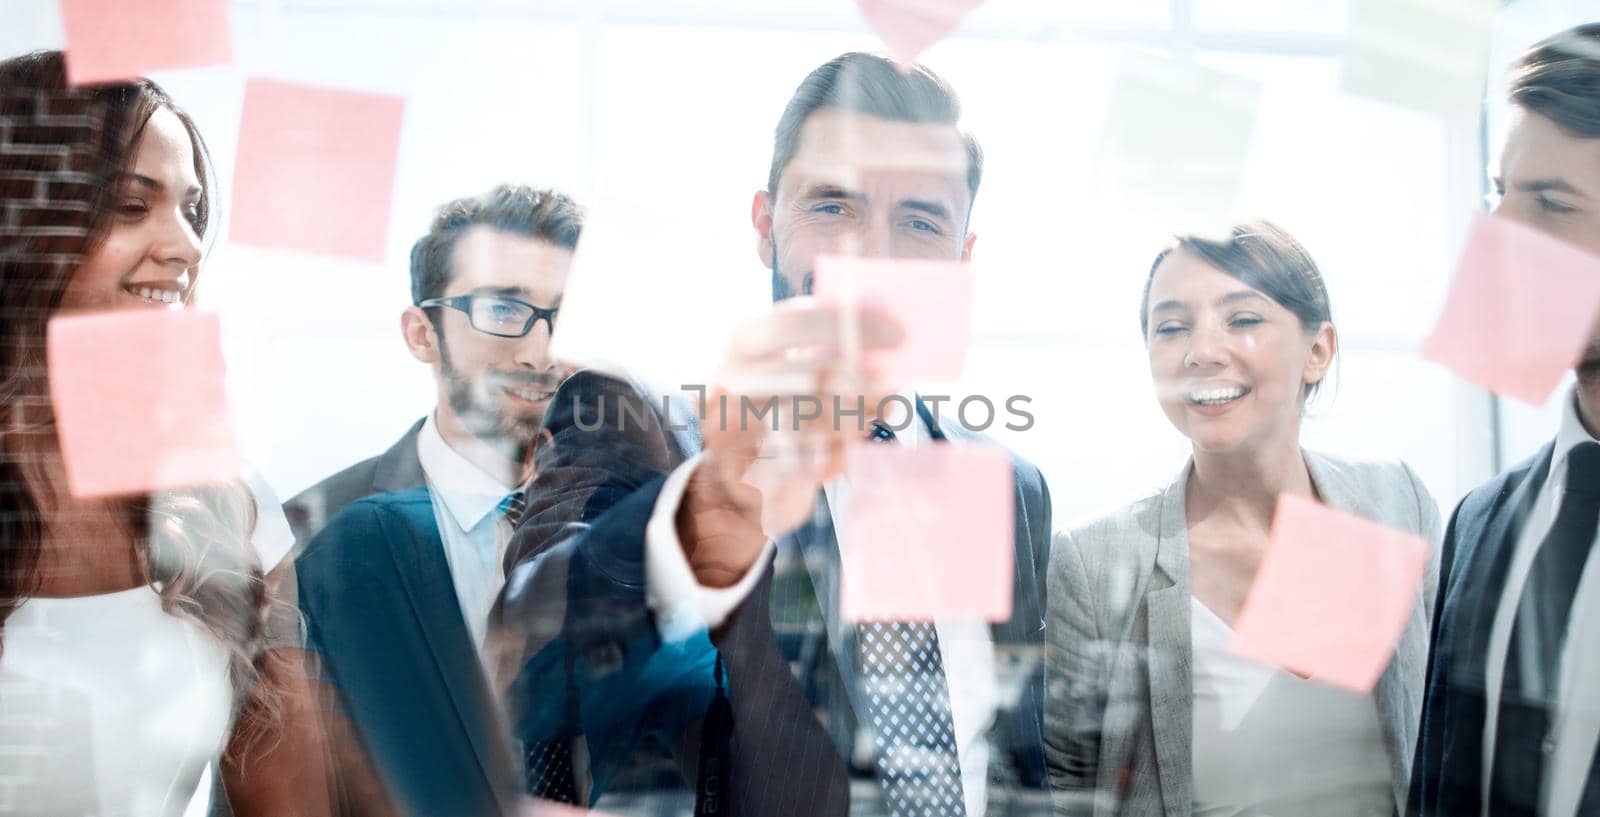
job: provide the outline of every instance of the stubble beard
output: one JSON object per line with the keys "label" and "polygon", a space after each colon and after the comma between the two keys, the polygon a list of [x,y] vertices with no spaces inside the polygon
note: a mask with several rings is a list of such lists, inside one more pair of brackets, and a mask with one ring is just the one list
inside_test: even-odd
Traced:
{"label": "stubble beard", "polygon": [[474,437],[499,450],[506,459],[515,462],[523,461],[543,420],[543,412],[515,413],[497,407],[491,379],[486,376],[481,384],[458,371],[450,361],[448,353],[442,353],[441,358],[441,374],[446,384],[446,397],[453,412],[464,429]]}

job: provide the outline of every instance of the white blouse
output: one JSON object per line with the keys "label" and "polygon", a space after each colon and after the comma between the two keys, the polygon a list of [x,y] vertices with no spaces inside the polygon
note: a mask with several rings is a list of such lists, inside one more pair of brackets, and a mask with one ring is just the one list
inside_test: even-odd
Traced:
{"label": "white blouse", "polygon": [[1225,649],[1231,630],[1213,612],[1191,597],[1191,629],[1193,649],[1193,814],[1197,817],[1390,817],[1394,810],[1390,765],[1375,704],[1370,695],[1360,695],[1241,658]]}
{"label": "white blouse", "polygon": [[220,755],[232,714],[232,695],[227,676],[227,655],[221,644],[199,625],[164,613],[157,592],[147,586],[104,595],[28,599],[6,620],[0,664],[0,814],[78,817],[85,815],[173,816],[183,814],[208,764]]}
{"label": "white blouse", "polygon": [[[7,618],[0,636],[0,815],[43,817],[169,817],[204,812],[209,800],[209,768],[225,748],[234,709],[225,647],[200,624],[164,613],[156,590],[143,586],[107,594],[60,598],[29,598]],[[258,517],[251,539],[267,570],[276,564],[292,546],[292,533],[274,492],[257,473],[245,477],[257,503]]]}

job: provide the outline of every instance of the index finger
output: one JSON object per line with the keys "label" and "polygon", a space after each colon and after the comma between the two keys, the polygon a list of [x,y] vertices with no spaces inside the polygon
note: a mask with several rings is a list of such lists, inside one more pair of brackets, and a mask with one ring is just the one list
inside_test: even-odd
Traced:
{"label": "index finger", "polygon": [[744,324],[735,330],[729,352],[729,364],[734,365],[816,365],[836,361],[843,356],[843,339],[852,319],[861,350],[881,350],[894,348],[903,341],[904,331],[897,319],[887,311],[867,302],[850,312],[805,296],[779,302],[769,314]]}

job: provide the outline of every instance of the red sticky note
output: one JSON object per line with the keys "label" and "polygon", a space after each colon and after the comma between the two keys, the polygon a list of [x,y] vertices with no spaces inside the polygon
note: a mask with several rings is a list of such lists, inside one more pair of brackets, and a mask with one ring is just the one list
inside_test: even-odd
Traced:
{"label": "red sticky note", "polygon": [[1534,405],[1542,405],[1582,355],[1600,309],[1600,258],[1508,218],[1479,214],[1475,220],[1441,318],[1422,348],[1423,357],[1448,367],[1465,380]]}
{"label": "red sticky note", "polygon": [[141,78],[157,70],[231,64],[232,60],[231,37],[226,0],[58,0],[65,41],[65,62],[70,84],[76,85]]}
{"label": "red sticky note", "polygon": [[50,390],[70,492],[79,497],[130,494],[241,478],[242,469],[227,409],[219,321],[215,313],[150,309],[59,316],[49,321],[47,347]]}
{"label": "red sticky note", "polygon": [[913,448],[892,444],[863,444],[850,449],[846,469],[847,489],[839,498],[843,508],[836,509],[841,560],[841,615],[848,620],[923,620],[939,617],[969,617],[1001,622],[1011,615],[1014,566],[1014,484],[1009,453],[993,445],[928,444]]}
{"label": "red sticky note", "polygon": [[968,13],[981,4],[982,0],[858,0],[859,8],[869,24],[878,34],[896,60],[905,64],[912,64],[924,50],[950,33]]}
{"label": "red sticky note", "polygon": [[903,383],[952,380],[961,375],[972,333],[972,277],[968,264],[955,261],[872,258],[821,255],[815,259],[814,292],[820,300],[836,304],[869,303],[890,313],[903,329],[903,340],[895,349],[867,352],[862,359],[882,376]]}
{"label": "red sticky note", "polygon": [[398,96],[330,89],[257,78],[247,80],[235,172],[230,238],[239,243],[378,261],[384,258],[404,103]]}
{"label": "red sticky note", "polygon": [[1238,618],[1228,647],[1233,653],[1362,693],[1368,692],[1384,671],[1416,604],[1428,556],[1429,544],[1420,536],[1390,528],[1300,497],[1283,496],[1279,501],[1267,550]]}

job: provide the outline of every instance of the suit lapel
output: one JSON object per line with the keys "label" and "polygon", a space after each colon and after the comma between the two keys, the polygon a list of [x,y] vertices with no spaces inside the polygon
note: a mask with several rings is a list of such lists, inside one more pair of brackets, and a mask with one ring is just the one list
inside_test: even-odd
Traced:
{"label": "suit lapel", "polygon": [[[824,674],[821,687],[829,717],[828,732],[843,756],[848,756],[856,713],[862,710],[855,649],[854,627],[839,616],[839,555],[831,509],[821,492],[810,521],[779,542],[780,552],[804,574],[802,580],[791,585],[795,590],[773,607],[773,615],[791,619],[815,609],[824,636],[820,648],[829,653],[813,663],[830,662],[834,672]],[[800,672],[810,672],[813,662],[800,661]],[[797,678],[803,689],[810,686],[805,678]]]}
{"label": "suit lapel", "polygon": [[501,718],[463,618],[431,502],[406,506],[410,535],[385,537],[406,594],[450,696],[456,718],[467,735],[489,786],[505,809],[511,806],[504,783],[515,771],[500,724]]}
{"label": "suit lapel", "polygon": [[[1421,710],[1421,680],[1424,676],[1428,644],[1428,621],[1419,595],[1405,624],[1393,656],[1381,675],[1372,693],[1390,762],[1393,793],[1397,803],[1404,803],[1409,789],[1409,768],[1416,744],[1417,717]],[[1352,484],[1318,454],[1307,451],[1303,453],[1314,488],[1322,501],[1328,507],[1365,517],[1366,493],[1361,486]]]}
{"label": "suit lapel", "polygon": [[1162,799],[1168,814],[1185,814],[1192,798],[1190,745],[1192,740],[1192,658],[1189,565],[1185,500],[1189,468],[1187,464],[1162,496],[1158,538],[1153,544],[1154,552],[1142,555],[1153,562],[1152,582],[1166,581],[1166,585],[1147,592],[1148,686],[1151,719]]}
{"label": "suit lapel", "polygon": [[1470,808],[1475,812],[1481,803],[1483,744],[1487,702],[1486,663],[1490,631],[1501,600],[1509,564],[1522,525],[1548,474],[1554,447],[1551,442],[1527,464],[1505,475],[1496,496],[1479,510],[1468,510],[1472,495],[1456,511],[1452,541],[1455,549],[1449,575],[1440,576],[1444,594],[1434,615],[1439,616],[1438,641],[1432,645],[1434,666],[1428,679],[1427,750],[1418,757],[1422,800],[1412,805],[1437,812]]}
{"label": "suit lapel", "polygon": [[[848,640],[849,628],[840,616],[840,566],[835,529],[832,522],[832,512],[825,496],[820,493],[811,520],[793,533],[780,546],[786,545],[805,570],[812,598],[801,600],[803,604],[815,603],[825,632],[836,654],[841,651],[841,642]],[[840,658],[840,671],[846,673],[846,666],[853,664]]]}
{"label": "suit lapel", "polygon": [[996,645],[1023,645],[1037,648],[1042,644],[1043,612],[1039,585],[1035,579],[1040,575],[1031,542],[1028,514],[1039,510],[1027,505],[1021,484],[1014,473],[1013,486],[1014,525],[1013,530],[1013,574],[1012,611],[1010,619],[990,624],[991,636]]}
{"label": "suit lapel", "polygon": [[1552,443],[1541,451],[1528,472],[1512,490],[1506,502],[1499,507],[1489,520],[1478,549],[1489,548],[1488,552],[1470,560],[1473,571],[1463,579],[1468,589],[1466,597],[1480,600],[1474,606],[1476,613],[1466,636],[1470,641],[1459,655],[1474,656],[1472,667],[1481,687],[1489,636],[1504,588],[1510,561],[1517,545],[1517,539],[1547,477],[1553,457],[1554,447]]}
{"label": "suit lapel", "polygon": [[1483,729],[1486,718],[1488,643],[1519,534],[1548,473],[1554,450],[1553,442],[1537,454],[1526,472],[1509,474],[1499,497],[1479,519],[1458,519],[1456,565],[1460,565],[1461,579],[1447,584],[1448,592],[1436,615],[1447,615],[1439,644],[1434,645],[1436,659],[1435,677],[1429,680],[1434,689],[1450,690],[1440,705],[1447,709],[1435,719],[1446,725],[1442,738],[1447,752],[1476,768],[1481,760]]}
{"label": "suit lapel", "polygon": [[371,494],[394,492],[425,486],[425,478],[418,453],[417,442],[420,431],[427,418],[416,422],[406,434],[382,455],[374,470]]}
{"label": "suit lapel", "polygon": [[[1014,562],[1012,614],[1008,620],[990,623],[990,635],[996,645],[1012,645],[1041,646],[1043,638],[1043,608],[1038,580],[1040,573],[1030,541],[1029,513],[1040,510],[1030,507],[1025,501],[1022,483],[1013,467],[1013,501],[1014,515],[1013,552]],[[964,442],[990,442],[969,433],[957,424],[947,423],[943,417],[936,420],[919,395],[916,402],[918,416],[928,430],[933,443]]]}

